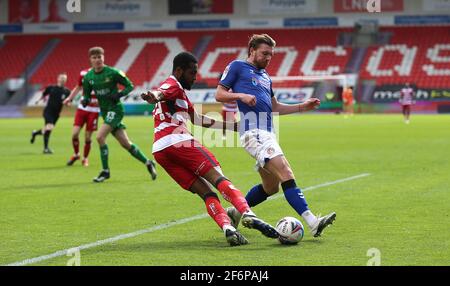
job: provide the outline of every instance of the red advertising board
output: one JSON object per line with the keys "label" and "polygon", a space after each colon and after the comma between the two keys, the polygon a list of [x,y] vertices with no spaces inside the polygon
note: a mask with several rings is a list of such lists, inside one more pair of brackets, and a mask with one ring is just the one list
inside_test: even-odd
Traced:
{"label": "red advertising board", "polygon": [[339,13],[359,13],[368,12],[367,7],[369,2],[369,6],[376,6],[375,2],[379,1],[380,6],[381,8],[381,12],[396,12],[404,10],[404,0],[334,0],[334,12]]}

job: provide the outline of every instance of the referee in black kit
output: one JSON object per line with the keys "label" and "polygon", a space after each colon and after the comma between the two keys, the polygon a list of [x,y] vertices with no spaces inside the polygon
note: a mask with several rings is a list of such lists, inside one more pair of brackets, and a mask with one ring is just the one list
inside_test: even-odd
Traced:
{"label": "referee in black kit", "polygon": [[70,90],[65,87],[67,80],[67,75],[64,73],[58,75],[57,81],[57,85],[53,85],[47,86],[42,95],[36,102],[37,103],[42,100],[46,101],[47,104],[44,110],[43,115],[45,122],[44,128],[37,130],[33,130],[30,142],[33,144],[37,135],[43,135],[44,139],[44,154],[51,154],[53,153],[48,146],[50,134],[54,127],[58,119],[63,106],[63,101],[70,95]]}

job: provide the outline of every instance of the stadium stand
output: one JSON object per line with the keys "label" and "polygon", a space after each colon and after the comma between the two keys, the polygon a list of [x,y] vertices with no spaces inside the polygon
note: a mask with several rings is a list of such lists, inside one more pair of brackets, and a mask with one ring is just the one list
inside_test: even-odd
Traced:
{"label": "stadium stand", "polygon": [[408,82],[424,88],[448,88],[450,84],[448,77],[450,73],[450,27],[446,26],[428,27],[395,27],[383,28],[380,30],[392,33],[391,39],[389,45],[369,48],[360,72],[360,79],[375,79],[377,85],[388,84],[396,84]]}
{"label": "stadium stand", "polygon": [[[214,87],[227,63],[236,58],[245,58],[247,54],[246,45],[250,34],[263,32],[274,36],[277,42],[277,53],[267,71],[273,76],[324,75],[343,73],[347,64],[352,60],[352,47],[336,46],[340,34],[351,31],[349,28],[309,28],[303,29],[228,30],[161,32],[113,33],[87,34],[66,34],[33,36],[25,35],[5,36],[5,43],[0,49],[0,60],[5,67],[0,70],[0,81],[5,80],[7,76],[23,74],[28,61],[29,63],[49,40],[56,38],[60,40],[52,52],[40,66],[31,78],[31,82],[43,86],[54,82],[55,74],[64,71],[69,75],[68,86],[75,86],[79,71],[88,66],[87,51],[91,46],[103,46],[106,51],[106,62],[124,70],[137,86],[155,87],[170,72],[172,56],[183,49],[193,51],[200,59],[200,68],[197,82],[206,86]],[[419,27],[384,27],[379,31],[391,33],[389,45],[371,46],[365,52],[359,72],[360,78],[375,80],[377,85],[408,82],[423,87],[448,87],[450,71],[450,26],[423,26]],[[287,81],[280,83],[275,83],[274,87],[299,87],[299,82]]]}
{"label": "stadium stand", "polygon": [[19,77],[25,72],[26,68],[38,54],[48,41],[48,38],[43,36],[29,35],[12,35],[6,36],[3,43],[0,47],[0,61],[1,65],[0,72],[0,83],[7,79]]}

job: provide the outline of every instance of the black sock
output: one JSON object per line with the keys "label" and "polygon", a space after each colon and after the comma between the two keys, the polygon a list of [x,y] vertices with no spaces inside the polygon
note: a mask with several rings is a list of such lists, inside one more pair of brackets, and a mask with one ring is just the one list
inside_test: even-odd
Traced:
{"label": "black sock", "polygon": [[50,136],[51,130],[46,130],[44,134],[44,145],[45,149],[48,149],[49,138]]}
{"label": "black sock", "polygon": [[40,135],[42,135],[42,130],[41,129],[33,131],[33,136]]}

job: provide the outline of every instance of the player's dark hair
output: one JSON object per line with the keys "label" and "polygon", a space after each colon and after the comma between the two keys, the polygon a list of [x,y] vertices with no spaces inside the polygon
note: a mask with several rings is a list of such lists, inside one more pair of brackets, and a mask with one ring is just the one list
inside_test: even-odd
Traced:
{"label": "player's dark hair", "polygon": [[272,38],[267,34],[253,34],[250,38],[249,42],[248,43],[248,56],[250,56],[250,52],[251,48],[256,49],[262,44],[266,44],[270,46],[271,47],[275,47],[276,45],[276,43],[274,39]]}
{"label": "player's dark hair", "polygon": [[198,61],[194,55],[188,52],[182,52],[180,53],[174,57],[173,62],[173,68],[172,72],[174,72],[175,71],[177,67],[179,67],[184,70],[186,70],[191,67],[191,63],[195,64],[199,62]]}
{"label": "player's dark hair", "polygon": [[104,49],[101,47],[94,47],[90,48],[88,53],[89,57],[93,55],[104,55]]}

